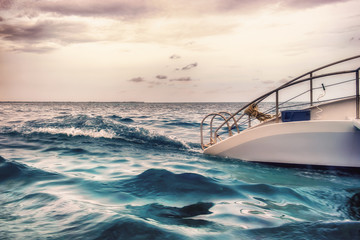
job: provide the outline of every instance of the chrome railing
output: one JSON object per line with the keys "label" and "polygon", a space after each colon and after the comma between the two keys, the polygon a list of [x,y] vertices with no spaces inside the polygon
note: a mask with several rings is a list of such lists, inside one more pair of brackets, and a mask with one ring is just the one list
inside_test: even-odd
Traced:
{"label": "chrome railing", "polygon": [[[280,113],[280,109],[292,107],[307,106],[309,107],[314,106],[314,91],[323,88],[323,89],[343,84],[355,82],[355,91],[350,95],[333,98],[323,101],[317,100],[316,104],[328,101],[351,97],[355,97],[356,106],[355,113],[356,120],[360,118],[360,108],[359,81],[360,63],[355,62],[356,68],[352,67],[351,70],[341,71],[329,71],[325,73],[319,74],[318,73],[323,70],[330,70],[330,68],[343,63],[348,63],[354,60],[360,60],[360,55],[356,56],[328,64],[301,75],[284,84],[279,87],[274,89],[246,104],[233,114],[226,112],[211,113],[204,117],[200,125],[201,148],[205,149],[223,140],[218,131],[226,125],[227,136],[230,137],[234,134],[233,129],[239,134],[240,130],[256,126],[259,122],[252,126],[252,122],[256,121],[256,119],[252,119],[246,112],[249,106],[259,106],[272,96],[275,96],[275,106],[268,109],[261,110],[266,114],[274,113],[272,121],[279,122]],[[309,85],[305,87],[308,89],[283,101],[280,101],[280,92],[282,93],[291,87],[308,81]],[[204,143],[204,135],[203,133],[205,121],[210,117],[211,117],[209,125],[209,137],[210,139],[208,143]],[[330,81],[331,77],[337,77],[337,83],[322,84],[318,87],[314,87],[314,81],[320,79],[324,81]],[[287,104],[306,94],[310,94],[308,101],[289,105]],[[218,127],[214,128],[213,123],[215,118],[220,118],[222,121]],[[356,75],[351,79],[340,79],[340,76],[348,76],[353,74]]]}

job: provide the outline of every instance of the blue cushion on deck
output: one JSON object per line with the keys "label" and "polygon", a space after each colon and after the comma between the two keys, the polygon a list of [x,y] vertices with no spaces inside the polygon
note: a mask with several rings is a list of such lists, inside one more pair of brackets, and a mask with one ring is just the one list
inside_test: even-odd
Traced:
{"label": "blue cushion on deck", "polygon": [[304,121],[310,120],[310,110],[284,110],[286,111],[281,111],[281,114],[282,122],[302,121]]}

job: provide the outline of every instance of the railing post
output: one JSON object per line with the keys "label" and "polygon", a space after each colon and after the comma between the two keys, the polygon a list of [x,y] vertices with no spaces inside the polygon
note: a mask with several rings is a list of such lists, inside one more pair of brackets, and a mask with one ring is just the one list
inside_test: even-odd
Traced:
{"label": "railing post", "polygon": [[360,103],[359,88],[359,74],[360,68],[358,68],[356,72],[356,119],[359,119],[359,111]]}
{"label": "railing post", "polygon": [[313,75],[311,71],[310,76],[310,106],[313,106],[313,78],[312,80]]}
{"label": "railing post", "polygon": [[213,129],[212,125],[213,121],[212,121],[216,115],[214,115],[210,122],[210,144],[212,142],[214,138],[213,137]]}
{"label": "railing post", "polygon": [[279,92],[277,89],[276,94],[276,123],[280,122],[279,121],[279,93],[277,92]]}

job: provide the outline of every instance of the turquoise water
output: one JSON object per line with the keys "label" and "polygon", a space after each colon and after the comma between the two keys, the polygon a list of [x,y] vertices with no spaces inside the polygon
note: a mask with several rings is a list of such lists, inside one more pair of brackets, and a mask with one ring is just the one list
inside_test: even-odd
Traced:
{"label": "turquoise water", "polygon": [[230,103],[190,103],[186,104],[144,103],[0,103],[0,239],[244,239],[360,239],[360,222],[349,210],[349,199],[360,190],[360,173],[335,170],[319,170],[308,168],[287,168],[203,155],[200,146],[199,128],[201,120],[206,114],[222,110],[235,111],[242,104]]}

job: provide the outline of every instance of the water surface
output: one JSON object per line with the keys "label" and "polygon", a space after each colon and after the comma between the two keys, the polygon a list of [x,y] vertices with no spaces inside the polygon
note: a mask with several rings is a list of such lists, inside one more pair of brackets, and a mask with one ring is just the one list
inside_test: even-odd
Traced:
{"label": "water surface", "polygon": [[0,103],[0,239],[244,239],[355,239],[360,237],[360,223],[349,212],[348,200],[360,190],[359,173],[334,170],[319,170],[307,168],[287,168],[203,155],[200,147],[199,124],[205,114],[222,110],[233,112],[240,107],[240,103],[51,103]]}

